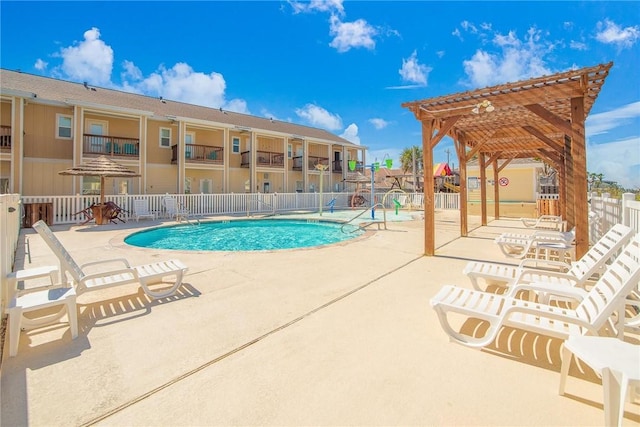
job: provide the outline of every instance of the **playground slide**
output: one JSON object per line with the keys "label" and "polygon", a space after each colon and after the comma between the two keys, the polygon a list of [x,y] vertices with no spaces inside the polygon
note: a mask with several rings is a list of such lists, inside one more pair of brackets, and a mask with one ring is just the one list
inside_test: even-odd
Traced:
{"label": "playground slide", "polygon": [[445,188],[446,188],[454,192],[460,192],[460,186],[456,185],[446,182],[443,183],[443,184]]}

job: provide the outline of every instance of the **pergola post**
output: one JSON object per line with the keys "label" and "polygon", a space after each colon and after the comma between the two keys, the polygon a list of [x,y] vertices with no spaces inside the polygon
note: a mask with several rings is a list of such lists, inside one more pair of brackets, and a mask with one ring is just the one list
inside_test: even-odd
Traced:
{"label": "pergola post", "polygon": [[423,159],[424,183],[423,187],[424,195],[424,254],[427,256],[433,256],[435,253],[435,220],[434,189],[432,140],[434,125],[434,120],[422,120],[422,137]]}
{"label": "pergola post", "polygon": [[574,210],[574,217],[576,229],[576,259],[580,258],[589,250],[589,240],[588,235],[589,231],[588,218],[587,182],[586,165],[586,151],[584,133],[584,124],[585,120],[584,109],[584,101],[583,97],[576,97],[571,99],[571,121],[573,133],[571,139],[571,149],[574,165],[573,183],[574,189],[574,203],[576,207]]}
{"label": "pergola post", "polygon": [[468,202],[467,179],[467,158],[465,144],[458,139],[454,141],[459,160],[460,190],[459,196],[460,204],[460,233],[462,237],[466,237],[468,234]]}
{"label": "pergola post", "polygon": [[499,207],[500,205],[499,190],[499,175],[497,159],[492,162],[493,169],[494,189],[494,220],[499,219],[500,215],[500,211]]}
{"label": "pergola post", "polygon": [[486,172],[485,157],[483,153],[480,153],[478,159],[479,157],[480,179],[481,205],[481,224],[486,227],[487,224],[487,202],[486,179]]}

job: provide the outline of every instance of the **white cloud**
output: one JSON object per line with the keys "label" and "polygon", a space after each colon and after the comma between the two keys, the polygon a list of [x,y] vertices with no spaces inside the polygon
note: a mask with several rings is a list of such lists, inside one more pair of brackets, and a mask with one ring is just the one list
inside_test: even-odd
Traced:
{"label": "white cloud", "polygon": [[460,39],[462,41],[464,40],[459,29],[457,27],[451,34],[456,37]]}
{"label": "white cloud", "polygon": [[[128,81],[128,85],[147,95],[162,96],[167,99],[211,107],[220,107],[225,105],[224,92],[226,88],[225,80],[221,74],[213,72],[209,74],[194,71],[187,63],[178,63],[168,69],[162,66],[155,72],[139,81]],[[128,68],[129,72],[135,69],[131,63]],[[130,78],[136,75],[134,70]]]}
{"label": "white cloud", "polygon": [[498,48],[498,52],[490,52],[479,48],[471,59],[463,61],[464,68],[469,80],[467,84],[474,87],[482,87],[497,84],[516,81],[536,76],[549,74],[553,73],[545,63],[545,55],[553,51],[555,44],[542,40],[541,32],[532,27],[521,41],[514,32],[510,32],[506,35],[496,34],[491,42]]}
{"label": "white cloud", "polygon": [[58,55],[62,58],[63,62],[61,68],[64,74],[77,81],[85,81],[96,85],[107,86],[111,86],[111,74],[113,66],[113,60],[114,56],[112,48],[104,43],[100,38],[100,33],[99,29],[94,27],[84,33],[84,40],[76,43],[72,46],[61,49]]}
{"label": "white cloud", "polygon": [[[122,62],[121,83],[112,82],[114,53],[112,48],[100,39],[100,30],[94,27],[84,33],[84,41],[75,43],[71,46],[62,48],[54,57],[62,59],[62,65],[55,67],[50,74],[75,81],[85,81],[92,84],[155,97],[161,96],[167,99],[193,104],[211,107],[220,107],[232,111],[249,114],[249,110],[245,101],[241,99],[226,100],[225,95],[226,84],[222,74],[214,72],[208,73],[198,72],[186,63],[176,63],[171,69],[160,66],[158,70],[146,76],[132,61],[126,60]],[[36,68],[43,69],[47,67],[47,63],[39,59],[36,63]]]}
{"label": "white cloud", "polygon": [[372,124],[377,130],[383,129],[389,125],[389,122],[388,122],[381,118],[373,118],[368,120],[368,122]]}
{"label": "white cloud", "polygon": [[597,29],[596,40],[606,44],[614,44],[621,48],[630,48],[640,37],[640,26],[637,26],[622,28],[609,19],[605,19],[606,21],[597,23]]}
{"label": "white cloud", "polygon": [[585,132],[588,137],[606,133],[610,130],[627,124],[634,119],[640,119],[640,101],[638,101],[633,103],[627,104],[617,109],[601,113],[593,114],[587,117],[585,124]]}
{"label": "white cloud", "polygon": [[592,173],[602,173],[605,180],[614,181],[623,187],[629,189],[640,189],[640,149],[640,137],[636,136],[630,138],[607,143],[597,144],[587,143],[587,170]]}
{"label": "white cloud", "polygon": [[571,40],[569,45],[571,49],[584,51],[588,50],[588,47],[586,43],[578,41],[572,40]]}
{"label": "white cloud", "polygon": [[226,102],[222,107],[226,110],[239,113],[246,114],[251,114],[248,108],[247,104],[245,100],[236,98]]}
{"label": "white cloud", "polygon": [[46,69],[48,65],[48,63],[41,59],[37,59],[35,64],[34,65],[34,66],[37,70],[42,71]]}
{"label": "white cloud", "polygon": [[319,12],[336,12],[340,14],[344,14],[343,0],[322,0],[300,1],[295,1],[289,0],[288,4],[289,3],[293,9],[295,13],[305,13],[318,11]]}
{"label": "white cloud", "polygon": [[121,74],[123,90],[157,97],[161,96],[166,99],[215,108],[221,107],[227,110],[245,114],[249,114],[249,110],[245,101],[241,99],[225,100],[226,83],[222,74],[214,72],[208,74],[194,71],[192,67],[185,63],[178,63],[168,69],[162,66],[156,71],[145,77],[137,66],[131,61],[123,61],[123,70]]}
{"label": "white cloud", "polygon": [[339,115],[332,114],[323,108],[313,104],[308,104],[301,108],[296,110],[296,114],[313,126],[317,126],[331,131],[335,131],[342,128],[342,120]]}
{"label": "white cloud", "polygon": [[352,48],[365,48],[371,50],[375,48],[375,42],[373,37],[377,35],[378,31],[364,20],[360,19],[352,22],[342,22],[336,15],[332,15],[330,19],[330,35],[334,37],[330,44],[331,47],[336,48],[338,52],[343,53],[348,51]]}
{"label": "white cloud", "polygon": [[417,58],[417,53],[415,50],[408,59],[402,59],[402,67],[399,71],[403,81],[420,86],[427,86],[427,77],[432,68],[420,63]]}
{"label": "white cloud", "polygon": [[360,138],[358,135],[358,126],[354,123],[353,123],[348,126],[340,136],[341,137],[355,144],[360,145],[361,143]]}
{"label": "white cloud", "polygon": [[122,68],[125,70],[121,74],[121,78],[124,82],[132,79],[135,80],[140,80],[143,78],[142,71],[131,61],[124,61],[122,64]]}
{"label": "white cloud", "polygon": [[461,22],[461,27],[466,31],[472,33],[477,33],[478,31],[474,24],[466,20]]}

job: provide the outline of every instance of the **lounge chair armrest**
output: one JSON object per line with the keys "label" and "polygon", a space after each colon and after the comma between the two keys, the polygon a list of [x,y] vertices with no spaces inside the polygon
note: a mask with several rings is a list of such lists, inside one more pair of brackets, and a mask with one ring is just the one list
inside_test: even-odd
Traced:
{"label": "lounge chair armrest", "polygon": [[575,300],[579,302],[583,300],[589,293],[583,289],[574,286],[537,282],[533,282],[531,283],[525,283],[514,286],[509,290],[506,296],[513,297],[518,292],[525,290],[531,290],[536,292],[545,294],[547,297],[552,295],[554,296],[567,297]]}
{"label": "lounge chair armrest", "polygon": [[561,261],[549,260],[538,258],[524,258],[520,263],[518,267],[522,269],[532,268],[539,269],[543,269],[551,271],[560,271],[565,272],[570,271],[571,265],[565,262]]}
{"label": "lounge chair armrest", "polygon": [[[9,292],[9,297],[11,298],[16,294],[22,294],[37,291],[43,289],[56,287],[69,286],[69,284],[65,282],[60,282],[58,266],[44,266],[40,267],[19,270],[9,273],[6,275]],[[44,277],[49,277],[49,283],[26,286],[26,282],[32,280]],[[25,286],[21,289],[18,288],[18,282],[24,282]]]}
{"label": "lounge chair armrest", "polygon": [[127,268],[131,268],[131,267],[128,261],[124,258],[113,258],[115,259],[111,259],[95,261],[87,263],[81,265],[80,268],[84,270],[85,267],[113,263],[120,263],[124,264]]}
{"label": "lounge chair armrest", "polygon": [[521,300],[517,300],[522,304],[515,304],[506,308],[504,312],[504,318],[507,319],[511,314],[516,313],[530,314],[538,317],[542,317],[561,321],[574,324],[587,329],[591,331],[595,331],[594,326],[573,315],[569,315],[568,313],[573,311],[569,309],[562,309],[557,307],[549,306],[545,304],[526,302]]}
{"label": "lounge chair armrest", "polygon": [[557,271],[549,270],[529,269],[522,269],[519,274],[516,281],[513,283],[520,283],[524,278],[524,282],[533,282],[535,280],[526,280],[526,275],[540,276],[551,277],[565,280],[571,283],[572,286],[577,286],[578,282],[577,278],[571,274]]}

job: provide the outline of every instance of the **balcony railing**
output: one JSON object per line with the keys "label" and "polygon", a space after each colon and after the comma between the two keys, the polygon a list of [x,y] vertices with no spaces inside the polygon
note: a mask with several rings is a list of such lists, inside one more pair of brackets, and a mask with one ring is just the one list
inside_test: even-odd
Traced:
{"label": "balcony railing", "polygon": [[[308,163],[307,170],[315,170],[315,165],[318,164],[328,165],[330,160],[326,157],[308,156]],[[302,170],[303,160],[303,156],[297,156],[292,158],[293,162],[292,169],[295,170]]]}
{"label": "balcony railing", "polygon": [[[223,155],[223,147],[219,147],[199,144],[187,144],[185,147],[185,161],[189,163],[193,162],[197,163],[218,164],[224,164]],[[178,145],[172,145],[172,156],[171,163],[177,163],[178,159]]]}
{"label": "balcony railing", "polygon": [[125,157],[139,157],[139,139],[135,138],[117,137],[100,135],[84,134],[83,137],[83,154],[88,155],[103,155]]}
{"label": "balcony railing", "polygon": [[[273,152],[263,151],[257,151],[256,156],[256,163],[258,166],[277,167],[283,167],[284,163],[284,153]],[[250,161],[250,154],[249,150],[241,153],[241,167],[249,167]]]}
{"label": "balcony railing", "polygon": [[11,126],[7,126],[3,125],[1,126],[0,127],[0,149],[10,149],[11,147]]}

